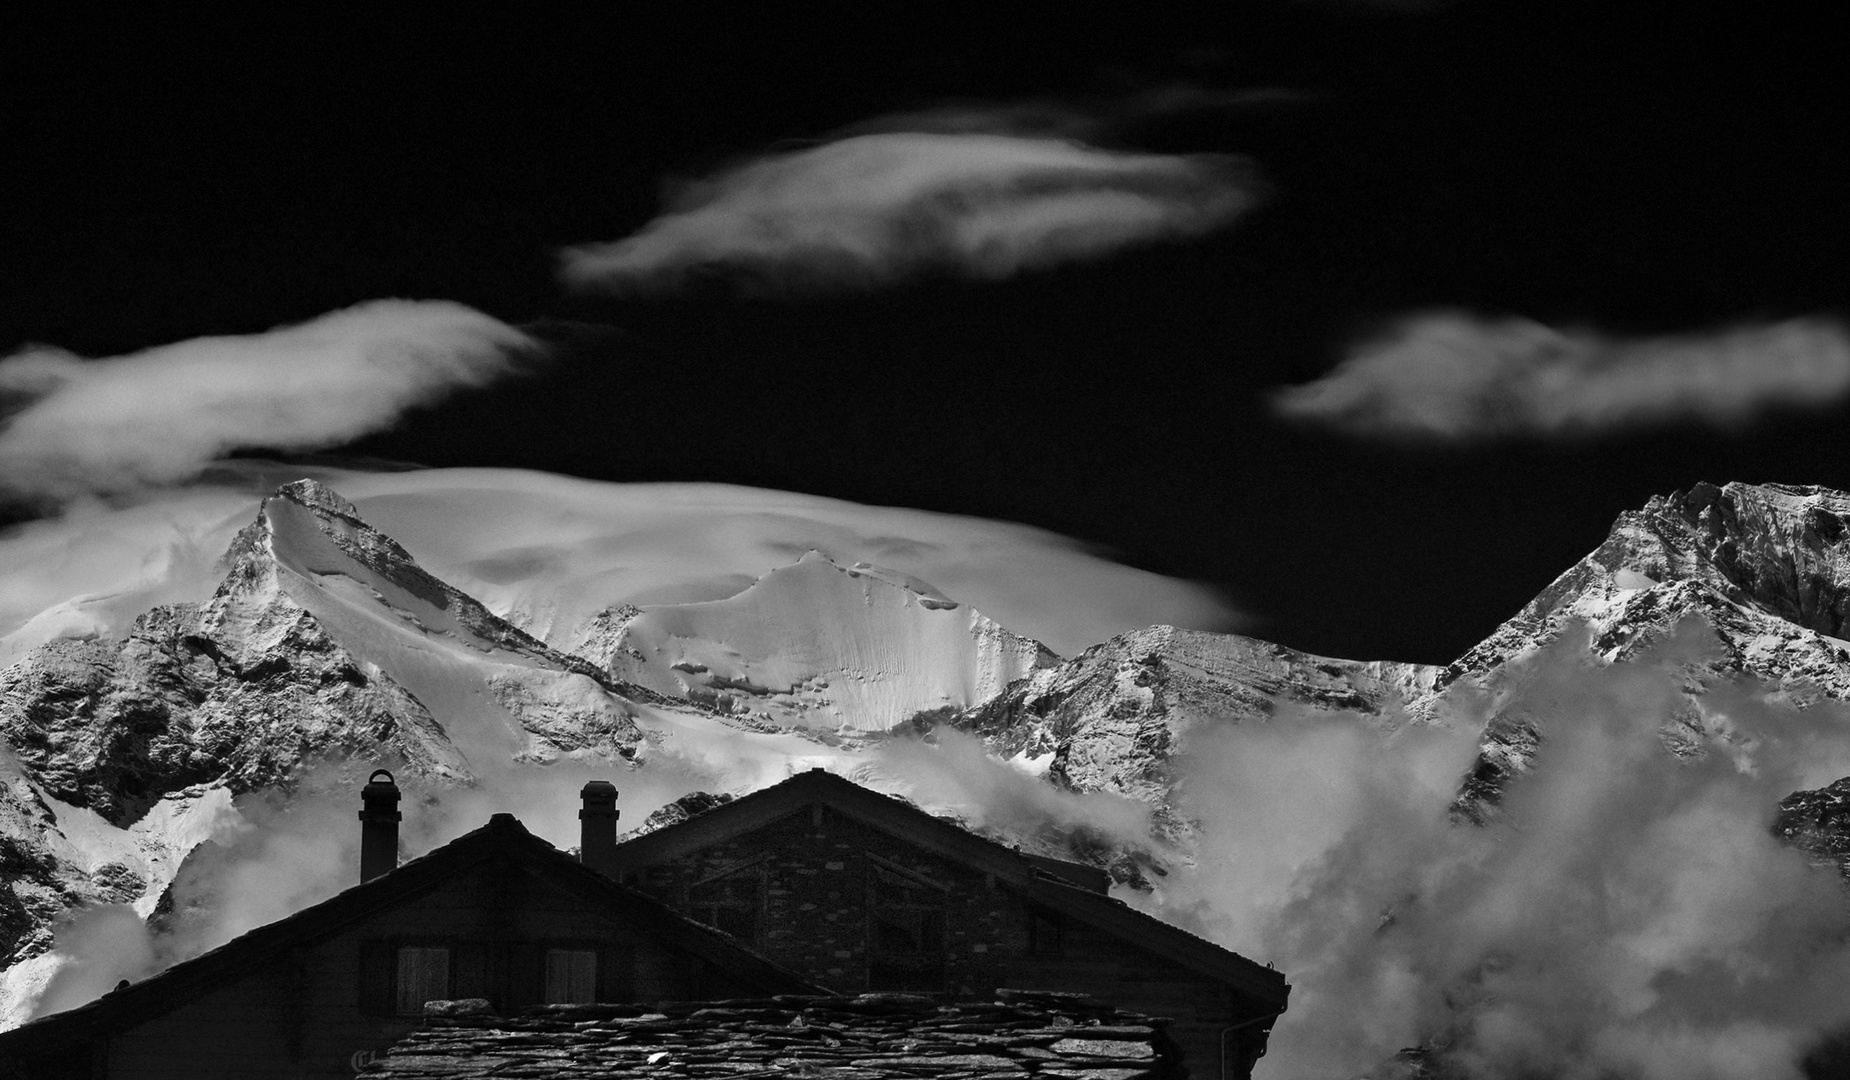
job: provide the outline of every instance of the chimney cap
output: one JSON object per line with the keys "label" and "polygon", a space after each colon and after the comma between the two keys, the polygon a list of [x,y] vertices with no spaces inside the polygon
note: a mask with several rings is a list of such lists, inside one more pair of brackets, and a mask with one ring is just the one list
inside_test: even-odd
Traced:
{"label": "chimney cap", "polygon": [[384,769],[375,769],[361,792],[364,809],[360,813],[360,819],[372,821],[401,820],[402,816],[396,808],[401,799],[401,793],[389,771]]}

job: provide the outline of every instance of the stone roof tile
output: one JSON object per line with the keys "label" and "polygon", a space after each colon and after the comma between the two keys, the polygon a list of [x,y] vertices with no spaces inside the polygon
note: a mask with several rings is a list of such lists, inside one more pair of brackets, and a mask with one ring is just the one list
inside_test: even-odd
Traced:
{"label": "stone roof tile", "polygon": [[1010,991],[997,1001],[945,1004],[920,995],[868,994],[857,997],[796,996],[700,1003],[546,1006],[507,1018],[484,1014],[477,1003],[431,1003],[424,1025],[360,1073],[378,1080],[454,1080],[482,1076],[543,1076],[565,1080],[633,1080],[680,1077],[690,1080],[735,1080],[774,1075],[816,1080],[874,1080],[891,1076],[927,1080],[1170,1080],[1181,1073],[1176,1048],[1164,1031],[1167,1020],[1117,1010],[1080,995]]}

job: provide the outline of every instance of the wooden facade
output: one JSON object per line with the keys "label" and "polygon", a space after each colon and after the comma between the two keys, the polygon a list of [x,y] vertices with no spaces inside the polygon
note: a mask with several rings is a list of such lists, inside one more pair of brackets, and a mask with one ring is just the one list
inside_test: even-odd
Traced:
{"label": "wooden facade", "polygon": [[496,815],[486,827],[319,904],[91,1003],[0,1034],[0,1075],[28,1080],[74,1080],[78,1078],[351,1077],[357,1064],[384,1050],[418,1026],[425,999],[483,998],[509,1016],[526,1006],[551,1002],[689,1000],[817,991],[815,984],[739,947],[734,941],[590,870],[530,833],[509,815]]}
{"label": "wooden facade", "polygon": [[1108,878],[1095,868],[1026,856],[822,770],[814,770],[623,844],[597,856],[624,882],[732,935],[755,950],[840,994],[890,990],[941,994],[953,999],[986,999],[1001,988],[1080,992],[1119,1008],[1172,1018],[1169,1028],[1196,1078],[1247,1076],[1288,996],[1284,976],[1106,896]]}

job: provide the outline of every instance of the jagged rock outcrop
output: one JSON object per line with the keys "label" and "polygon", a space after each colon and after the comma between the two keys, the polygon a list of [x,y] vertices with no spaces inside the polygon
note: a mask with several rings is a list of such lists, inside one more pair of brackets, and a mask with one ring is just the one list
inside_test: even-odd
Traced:
{"label": "jagged rock outcrop", "polygon": [[1810,855],[1815,865],[1834,867],[1850,880],[1850,777],[1846,777],[1824,788],[1794,793],[1781,801],[1773,832],[1788,843]]}
{"label": "jagged rock outcrop", "polygon": [[1172,781],[1167,762],[1193,732],[1209,725],[1264,720],[1286,703],[1314,710],[1379,715],[1395,703],[1429,693],[1439,669],[1420,665],[1340,660],[1314,656],[1254,638],[1157,626],[1118,636],[1059,666],[1038,672],[1010,686],[1005,693],[955,719],[956,725],[981,735],[996,753],[1033,762],[1055,781],[1080,790],[1108,790],[1130,795],[1160,808],[1168,805]]}
{"label": "jagged rock outcrop", "polygon": [[694,791],[681,796],[650,813],[642,825],[624,837],[638,836],[676,824],[733,801],[734,796],[728,793],[711,793],[703,791]]}
{"label": "jagged rock outcrop", "polygon": [[338,647],[307,612],[298,609],[288,618],[274,604],[261,642],[214,633],[204,612],[177,607],[159,608],[139,618],[125,642],[52,642],[0,676],[0,733],[47,793],[74,806],[90,808],[120,827],[131,824],[168,792],[201,783],[221,782],[243,792],[285,781],[307,760],[380,752],[391,765],[436,775],[463,776],[463,763],[441,728],[419,702],[377,669]]}
{"label": "jagged rock outcrop", "polygon": [[[1596,663],[1624,663],[1676,632],[1696,634],[1712,656],[1685,672],[1685,689],[1692,702],[1717,680],[1746,676],[1780,687],[1783,699],[1800,709],[1824,700],[1850,701],[1850,642],[1840,637],[1850,605],[1850,495],[1819,487],[1707,483],[1649,501],[1642,510],[1622,513],[1606,540],[1498,629],[1444,670],[1424,708],[1442,712],[1447,696],[1459,690],[1481,694],[1491,707],[1481,757],[1453,809],[1464,818],[1480,821],[1491,813],[1505,784],[1529,765],[1543,739],[1524,710],[1515,662],[1557,642],[1566,632],[1586,633]],[[1660,733],[1669,751],[1681,755],[1700,752],[1702,709],[1693,706],[1664,721]]]}
{"label": "jagged rock outcrop", "polygon": [[[225,578],[208,603],[158,607],[137,619],[125,640],[51,641],[0,675],[0,731],[22,764],[50,795],[127,826],[165,794],[197,783],[222,783],[240,792],[282,783],[305,762],[360,754],[415,775],[458,781],[469,776],[467,756],[413,687],[440,679],[439,696],[456,698],[452,684],[479,681],[523,739],[516,752],[544,759],[575,750],[617,754],[641,740],[603,672],[586,661],[552,649],[490,613],[477,602],[424,572],[404,549],[360,520],[352,505],[313,481],[301,481],[272,495],[227,551]],[[448,713],[449,727],[492,719]]]}

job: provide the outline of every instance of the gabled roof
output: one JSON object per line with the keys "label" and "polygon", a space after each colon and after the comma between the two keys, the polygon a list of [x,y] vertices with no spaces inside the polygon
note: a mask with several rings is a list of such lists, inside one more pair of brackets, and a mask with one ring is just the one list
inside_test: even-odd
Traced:
{"label": "gabled roof", "polygon": [[935,817],[902,800],[873,791],[817,767],[659,830],[617,843],[611,866],[619,874],[666,861],[738,836],[815,805],[827,807],[874,828],[1014,884],[1025,886],[1032,876],[1032,864],[1018,852]]}
{"label": "gabled roof", "polygon": [[171,1010],[189,999],[221,988],[293,948],[316,942],[490,862],[516,865],[567,892],[622,913],[650,920],[658,933],[746,982],[777,992],[825,992],[808,979],[748,949],[731,938],[589,868],[528,831],[512,814],[495,814],[487,824],[393,870],[286,917],[250,931],[218,947],[77,1008],[43,1017],[0,1035],[0,1057],[31,1047],[34,1053],[54,1045],[109,1034]]}
{"label": "gabled roof", "polygon": [[1131,907],[1105,894],[1105,876],[1094,868],[1026,854],[938,818],[901,799],[875,792],[817,767],[694,816],[616,845],[612,868],[615,873],[628,874],[734,838],[818,805],[994,877],[1036,902],[1104,930],[1282,1009],[1289,991],[1283,974]]}

